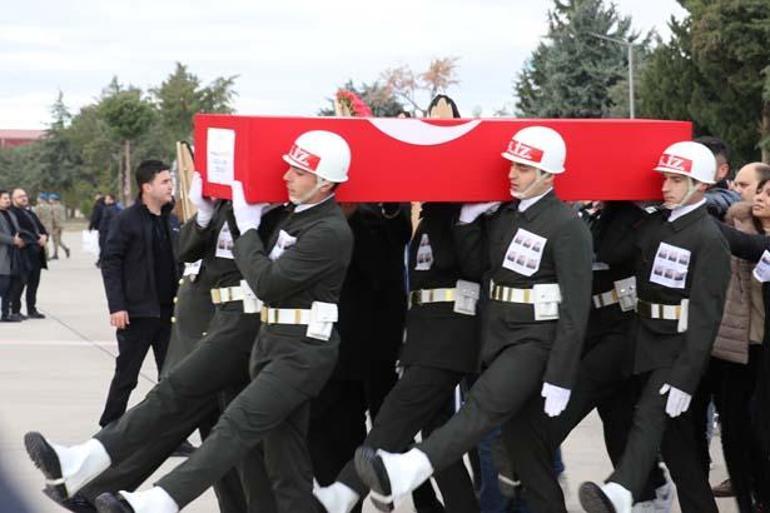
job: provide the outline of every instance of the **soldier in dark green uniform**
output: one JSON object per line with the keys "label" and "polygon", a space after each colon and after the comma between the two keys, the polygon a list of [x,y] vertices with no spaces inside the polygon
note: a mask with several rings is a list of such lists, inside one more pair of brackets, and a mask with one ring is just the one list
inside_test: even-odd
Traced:
{"label": "soldier in dark green uniform", "polygon": [[[246,281],[236,290],[222,291],[213,303],[222,303],[215,315],[237,318],[236,322],[221,322],[217,332],[209,332],[205,341],[154,388],[145,401],[85,443],[74,447],[50,446],[39,434],[28,444],[30,454],[54,486],[67,497],[115,462],[120,462],[167,425],[184,416],[184,412],[210,400],[210,396],[231,382],[233,371],[250,353],[232,333],[253,322],[241,313],[260,296],[266,304],[260,309],[262,324],[251,354],[251,383],[232,401],[206,441],[189,459],[147,491],[134,493],[104,494],[95,501],[99,512],[177,512],[243,459],[244,455],[261,444],[279,511],[312,511],[312,476],[305,441],[310,398],[318,392],[332,370],[336,359],[338,338],[333,326],[336,319],[336,303],[352,249],[352,237],[347,222],[333,198],[335,184],[346,181],[351,151],[342,138],[329,132],[315,131],[301,135],[284,159],[291,165],[285,176],[289,196],[297,209],[286,209],[265,246],[258,235],[264,205],[246,205],[240,183],[233,184],[235,228],[241,233],[232,246],[235,261]],[[244,293],[242,304],[232,300],[232,294]],[[229,248],[223,239],[222,249]]]}
{"label": "soldier in dark green uniform", "polygon": [[[168,377],[175,366],[191,353],[208,334],[226,331],[231,338],[239,339],[243,356],[248,354],[259,326],[259,314],[254,307],[251,312],[243,312],[243,294],[239,289],[242,277],[232,254],[232,241],[239,233],[229,228],[235,224],[230,201],[215,202],[202,198],[200,176],[195,175],[190,193],[191,198],[198,206],[198,215],[183,226],[178,239],[178,253],[180,260],[188,262],[176,299],[170,348],[171,359],[165,361],[162,378]],[[108,491],[134,490],[146,480],[196,427],[200,427],[204,439],[229,401],[248,384],[248,356],[239,361],[224,375],[230,380],[222,383],[221,391],[210,394],[209,401],[194,404],[174,421],[164,426],[163,433],[155,433],[127,459],[113,466],[86,485],[73,499],[61,500],[61,494],[47,493],[51,498],[72,510],[89,509],[82,499],[92,504],[98,495]],[[276,510],[271,487],[266,485],[264,465],[258,449],[252,457],[246,458],[238,465],[237,471],[230,471],[214,487],[222,512],[272,512]],[[272,211],[266,215],[260,227],[260,234],[264,238],[277,217]],[[234,308],[240,309],[240,316],[225,314]],[[219,314],[215,316],[212,300],[216,302]],[[228,300],[222,301],[223,294],[228,294]],[[212,372],[223,373],[220,368]]]}
{"label": "soldier in dark green uniform", "polygon": [[[626,415],[633,350],[628,336],[635,316],[636,297],[635,259],[632,254],[624,260],[607,264],[601,259],[605,250],[613,251],[635,235],[634,229],[657,211],[653,206],[648,211],[632,203],[610,202],[590,214],[584,210],[584,219],[589,222],[593,237],[596,259],[593,264],[592,309],[589,318],[583,357],[569,404],[563,414],[551,420],[542,411],[539,401],[531,401],[525,411],[511,421],[510,449],[515,458],[511,463],[524,489],[527,506],[540,513],[567,513],[563,492],[552,464],[555,451],[572,430],[596,407],[603,424],[605,443],[610,460],[615,464],[620,461],[630,426]],[[655,497],[655,490],[668,484],[657,465],[653,470],[653,490],[648,492],[650,500]],[[505,476],[501,483],[510,481],[512,476]],[[669,489],[661,489],[660,494],[673,492]]]}
{"label": "soldier in dark green uniform", "polygon": [[[403,375],[386,398],[364,442],[368,446],[393,451],[402,450],[410,444],[417,433],[428,425],[452,399],[454,389],[466,373],[477,371],[478,349],[478,325],[475,306],[479,291],[478,282],[483,271],[481,261],[462,260],[458,258],[453,231],[459,209],[458,205],[430,203],[423,205],[418,226],[408,250],[410,294],[410,307],[407,317],[406,338],[400,360],[405,369]],[[349,460],[332,485],[314,490],[315,495],[329,513],[348,513],[369,490],[356,473],[353,460]],[[451,466],[435,475],[448,511],[470,512],[478,509],[472,485],[462,460],[458,458]]]}
{"label": "soldier in dark green uniform", "polygon": [[539,392],[545,399],[545,412],[555,417],[566,407],[577,369],[589,310],[592,253],[590,232],[574,211],[560,201],[552,191],[554,175],[563,172],[567,147],[557,131],[544,127],[528,127],[515,134],[503,156],[512,162],[510,174],[511,194],[520,201],[502,205],[489,220],[486,232],[477,218],[489,208],[489,204],[467,205],[462,208],[459,225],[455,228],[461,261],[486,263],[485,285],[489,291],[490,300],[482,314],[482,362],[485,367],[458,413],[413,449],[404,454],[394,454],[364,446],[356,452],[356,468],[362,480],[372,491],[373,503],[386,511],[394,498],[408,493],[434,473],[455,462],[493,428],[503,425],[503,440],[507,438],[506,422]]}
{"label": "soldier in dark green uniform", "polygon": [[[704,195],[707,185],[714,182],[716,163],[712,153],[703,145],[688,141],[673,144],[664,151],[655,170],[664,173],[663,193],[666,210],[639,227],[636,245],[638,252],[636,271],[638,294],[638,319],[633,337],[635,344],[634,372],[637,376],[638,397],[633,415],[633,422],[623,455],[604,486],[589,482],[580,486],[580,502],[589,513],[629,513],[641,493],[660,450],[677,488],[682,513],[714,513],[718,511],[705,473],[700,466],[689,406],[708,360],[721,319],[727,286],[730,276],[730,258],[727,244],[706,209]],[[619,245],[614,249],[617,257],[625,259],[627,252]],[[617,258],[608,251],[605,256],[610,263]]]}

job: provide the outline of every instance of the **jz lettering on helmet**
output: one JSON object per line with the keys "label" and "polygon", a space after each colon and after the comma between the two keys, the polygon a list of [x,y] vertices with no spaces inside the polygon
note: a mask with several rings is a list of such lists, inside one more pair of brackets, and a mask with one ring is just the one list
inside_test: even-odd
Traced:
{"label": "jz lettering on helmet", "polygon": [[543,155],[543,151],[539,149],[520,142],[514,139],[509,142],[508,152],[518,157],[537,163],[541,162]]}
{"label": "jz lettering on helmet", "polygon": [[289,153],[290,158],[298,163],[301,167],[316,171],[320,161],[320,157],[294,144]]}
{"label": "jz lettering on helmet", "polygon": [[687,173],[691,173],[693,164],[692,160],[669,154],[663,154],[660,158],[658,165],[660,167],[669,169],[673,171],[677,171]]}

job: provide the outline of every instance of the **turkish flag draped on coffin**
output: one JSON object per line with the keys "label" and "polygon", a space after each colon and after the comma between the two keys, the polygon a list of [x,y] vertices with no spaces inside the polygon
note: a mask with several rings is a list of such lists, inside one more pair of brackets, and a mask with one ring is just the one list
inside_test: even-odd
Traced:
{"label": "turkish flag draped on coffin", "polygon": [[283,202],[288,198],[282,178],[287,168],[281,156],[289,151],[298,135],[311,130],[329,130],[345,138],[351,149],[350,180],[339,188],[337,196],[340,201],[361,202],[399,201],[448,201],[467,202],[510,199],[507,175],[510,163],[500,156],[518,129],[533,125],[547,126],[559,131],[567,145],[566,172],[556,178],[557,193],[564,200],[629,200],[656,199],[660,197],[661,175],[652,171],[664,149],[674,142],[692,139],[691,122],[649,120],[601,119],[469,119],[449,120],[427,119],[239,116],[202,114],[195,116],[196,169],[204,176],[204,193],[211,197],[230,198],[230,181],[237,179],[243,182],[247,199],[252,202]]}

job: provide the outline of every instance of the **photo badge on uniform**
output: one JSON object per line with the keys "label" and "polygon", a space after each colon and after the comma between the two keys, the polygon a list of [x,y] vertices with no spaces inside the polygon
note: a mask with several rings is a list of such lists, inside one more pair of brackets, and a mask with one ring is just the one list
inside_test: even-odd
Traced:
{"label": "photo badge on uniform", "polygon": [[658,248],[653,264],[650,277],[650,282],[659,284],[669,288],[684,289],[691,258],[691,251],[661,242]]}
{"label": "photo badge on uniform", "polygon": [[284,252],[289,248],[296,244],[297,238],[290,235],[284,230],[280,230],[278,238],[276,242],[269,255],[270,260],[274,261],[281,257]]}
{"label": "photo badge on uniform", "polygon": [[528,277],[536,273],[539,269],[547,239],[537,235],[524,229],[519,228],[515,234],[507,250],[503,263],[503,267]]}
{"label": "photo badge on uniform", "polygon": [[433,262],[433,254],[428,235],[428,234],[423,233],[417,250],[415,270],[418,271],[427,271],[431,269]]}
{"label": "photo badge on uniform", "polygon": [[770,281],[770,251],[765,250],[762,255],[759,261],[755,267],[752,273],[755,279],[762,283]]}
{"label": "photo badge on uniform", "polygon": [[224,223],[218,237],[217,242],[215,256],[219,258],[234,259],[233,251],[234,242],[229,227],[228,223]]}

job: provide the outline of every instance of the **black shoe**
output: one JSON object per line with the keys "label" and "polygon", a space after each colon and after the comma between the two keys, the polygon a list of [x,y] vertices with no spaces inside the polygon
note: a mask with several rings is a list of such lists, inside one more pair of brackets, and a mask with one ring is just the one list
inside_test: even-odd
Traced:
{"label": "black shoe", "polygon": [[134,510],[119,493],[115,494],[107,492],[100,495],[95,499],[95,505],[97,513],[134,513]]}
{"label": "black shoe", "polygon": [[95,506],[87,499],[83,495],[76,493],[73,497],[62,501],[58,500],[56,494],[51,491],[50,487],[46,487],[43,491],[43,493],[55,502],[64,508],[75,513],[97,513]]}
{"label": "black shoe", "polygon": [[363,482],[369,487],[371,492],[374,492],[370,496],[372,502],[377,510],[387,513],[393,511],[394,507],[391,489],[390,480],[381,457],[377,453],[376,449],[369,447],[363,446],[356,449],[354,460],[356,471]]}
{"label": "black shoe", "polygon": [[12,314],[11,315],[3,316],[0,318],[0,322],[21,322],[21,319],[16,316],[17,315]]}
{"label": "black shoe", "polygon": [[49,261],[55,260],[58,260],[59,259],[58,255],[54,255],[48,258]]}
{"label": "black shoe", "polygon": [[28,313],[28,318],[31,319],[45,319],[45,315],[36,310],[35,310],[30,313]]}
{"label": "black shoe", "polygon": [[[24,438],[24,442],[26,450],[30,458],[38,469],[42,471],[48,481],[61,480],[63,476],[58,456],[54,450],[40,433],[36,432],[28,432]],[[45,494],[58,503],[62,503],[69,498],[65,485],[62,483],[57,485],[46,485]]]}
{"label": "black shoe", "polygon": [[67,258],[70,258],[70,249],[68,248],[64,248],[65,254]]}
{"label": "black shoe", "polygon": [[15,313],[10,315],[12,316],[10,317],[14,317],[21,321],[27,320],[27,316],[23,314],[19,313]]}
{"label": "black shoe", "polygon": [[579,489],[579,501],[584,510],[589,513],[616,513],[616,509],[612,503],[597,484],[592,482],[583,482]]}
{"label": "black shoe", "polygon": [[171,455],[171,457],[184,457],[186,458],[192,455],[196,448],[186,440],[179,445]]}

